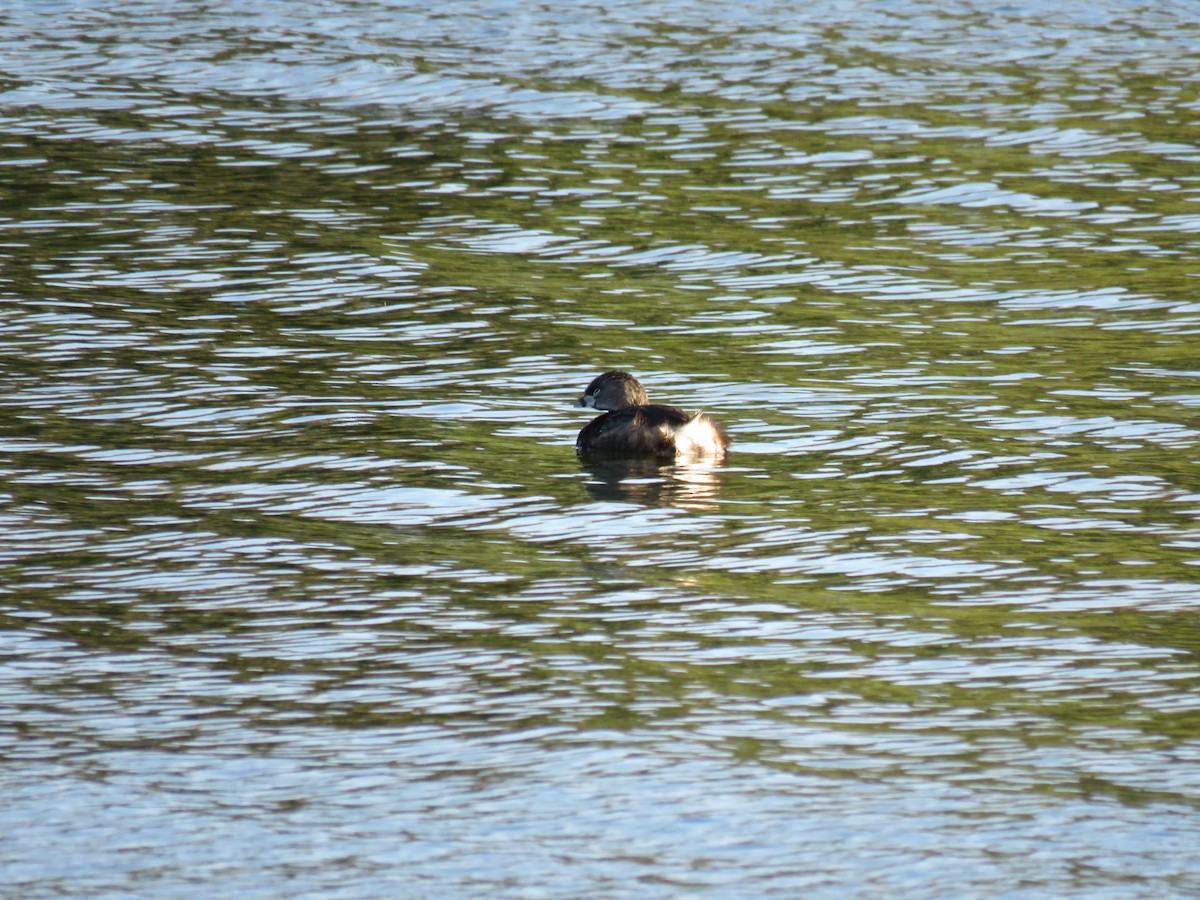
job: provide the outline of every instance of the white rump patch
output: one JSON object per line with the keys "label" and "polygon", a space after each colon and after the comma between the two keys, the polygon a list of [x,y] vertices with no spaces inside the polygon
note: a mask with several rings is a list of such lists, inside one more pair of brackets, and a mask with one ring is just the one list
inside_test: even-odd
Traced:
{"label": "white rump patch", "polygon": [[678,456],[701,456],[720,455],[724,453],[724,444],[716,427],[703,413],[695,413],[676,433],[675,442]]}

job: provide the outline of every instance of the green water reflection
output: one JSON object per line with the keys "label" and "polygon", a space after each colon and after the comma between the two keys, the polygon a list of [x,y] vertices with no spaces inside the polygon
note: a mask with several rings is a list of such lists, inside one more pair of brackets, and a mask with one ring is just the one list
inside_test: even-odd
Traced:
{"label": "green water reflection", "polygon": [[[654,77],[498,74],[492,87],[587,94],[641,105],[628,117],[522,116],[467,109],[436,115],[379,104],[305,102],[111,82],[126,104],[6,108],[0,328],[6,348],[0,426],[0,624],[15,637],[4,685],[23,712],[11,753],[60,759],[119,750],[280,752],[302,736],[337,757],[335,734],[435,727],[464,741],[505,737],[541,750],[636,745],[845,786],[911,779],[1048,804],[1067,797],[1194,810],[1200,716],[1197,443],[1195,60],[1145,68],[1096,58],[1086,67],[914,62],[906,47],[869,50],[828,33],[821,59],[784,78],[745,60],[700,70],[741,46],[737,33],[646,29],[644,52],[695,52]],[[588,417],[569,405],[592,376],[613,367],[641,374],[655,399],[713,413],[731,428],[734,453],[719,466],[587,465],[574,456],[573,437]],[[433,78],[449,64],[432,49],[412,66]],[[840,72],[841,88],[818,91],[808,80]]]}

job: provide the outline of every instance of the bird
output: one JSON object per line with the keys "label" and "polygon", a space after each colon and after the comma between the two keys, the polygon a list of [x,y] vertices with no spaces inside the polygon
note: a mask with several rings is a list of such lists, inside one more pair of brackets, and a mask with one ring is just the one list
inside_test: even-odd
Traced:
{"label": "bird", "polygon": [[671,458],[719,457],[724,455],[732,442],[721,423],[701,412],[689,415],[675,406],[651,404],[646,390],[636,377],[623,371],[608,371],[592,380],[574,406],[578,408],[591,408],[605,412],[590,422],[579,432],[575,447],[578,454]]}

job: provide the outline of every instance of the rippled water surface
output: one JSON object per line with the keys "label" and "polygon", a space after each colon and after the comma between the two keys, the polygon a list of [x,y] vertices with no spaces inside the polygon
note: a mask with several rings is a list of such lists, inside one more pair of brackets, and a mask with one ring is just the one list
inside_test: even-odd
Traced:
{"label": "rippled water surface", "polygon": [[[97,3],[70,0],[0,8],[0,834],[0,873],[12,896],[224,896],[733,897],[1170,897],[1200,894],[1200,128],[1200,8],[1193,3],[630,3],[536,5],[505,3]],[[572,444],[588,413],[569,406],[597,372],[635,371],[657,399],[718,416],[736,448],[722,464],[580,463]]]}

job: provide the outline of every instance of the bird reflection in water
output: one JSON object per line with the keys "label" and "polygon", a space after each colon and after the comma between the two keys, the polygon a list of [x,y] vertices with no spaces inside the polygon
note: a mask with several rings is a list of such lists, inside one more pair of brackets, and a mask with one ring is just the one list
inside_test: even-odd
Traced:
{"label": "bird reflection in water", "polygon": [[706,459],[671,461],[653,458],[616,458],[587,454],[581,456],[581,467],[590,476],[585,482],[586,489],[597,499],[630,502],[653,506],[673,506],[690,509],[707,509],[713,507],[720,488],[720,466],[714,461]]}

